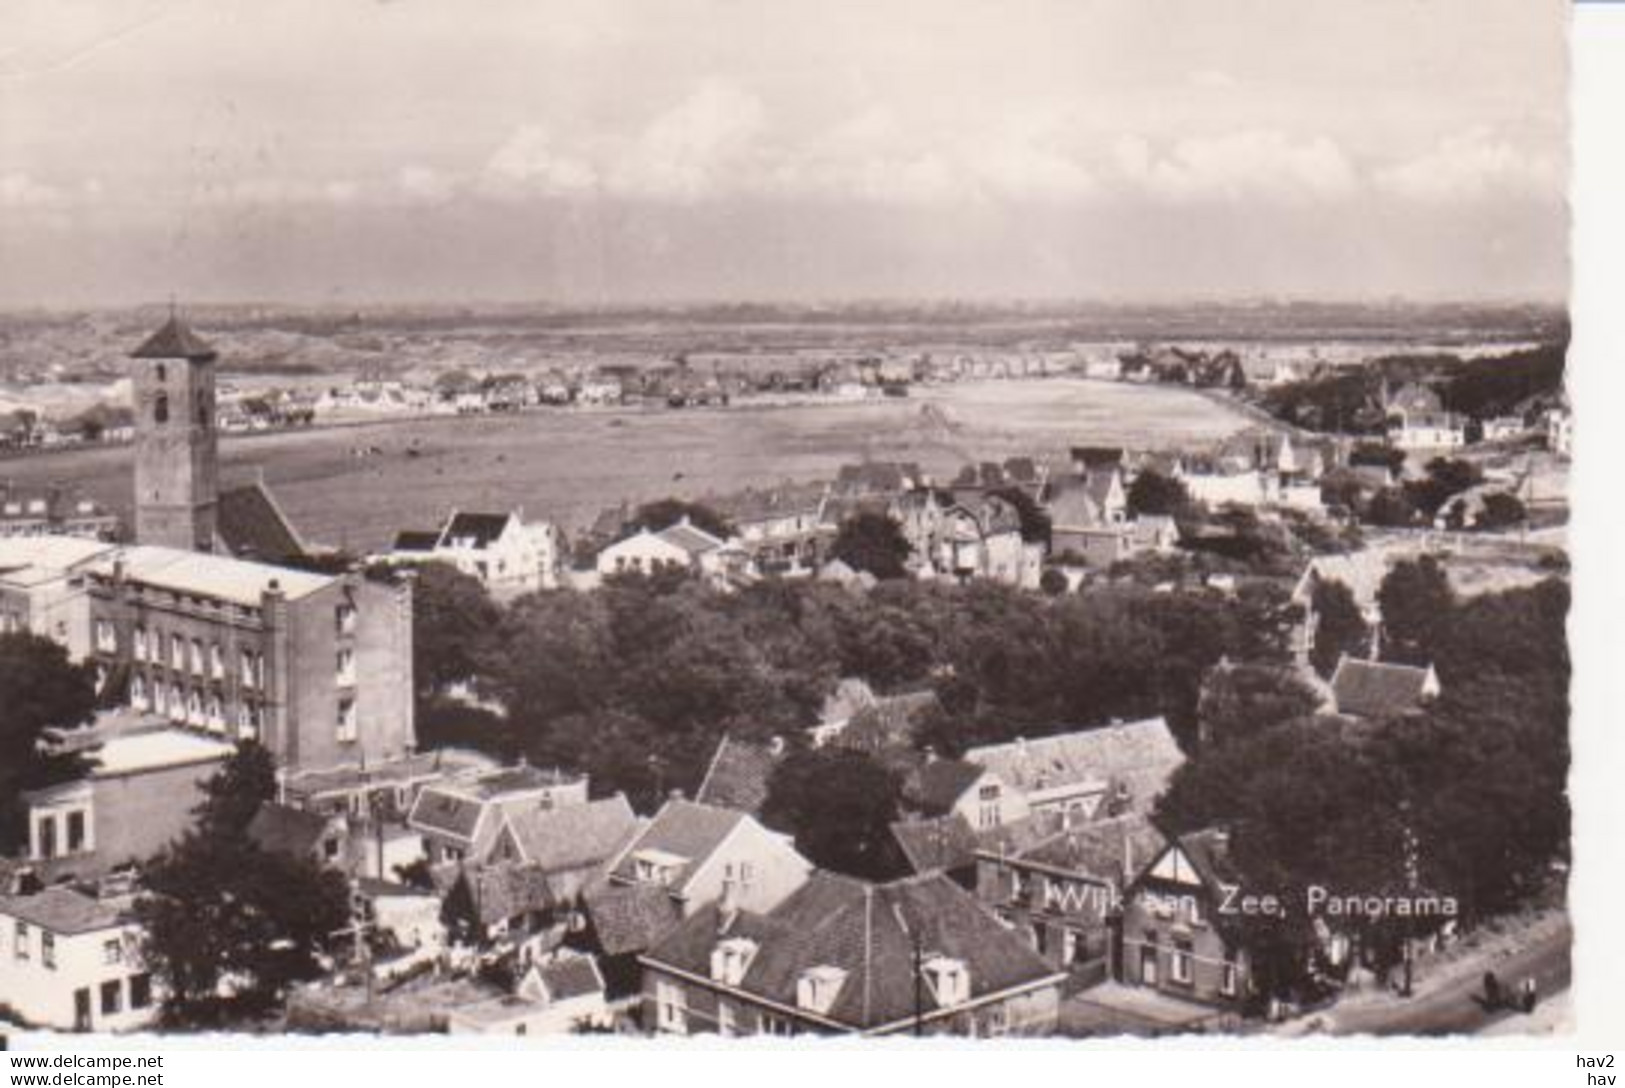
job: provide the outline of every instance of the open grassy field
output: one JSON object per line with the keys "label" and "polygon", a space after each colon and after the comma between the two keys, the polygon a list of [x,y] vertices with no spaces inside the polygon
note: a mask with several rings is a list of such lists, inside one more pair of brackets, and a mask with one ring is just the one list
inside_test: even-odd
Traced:
{"label": "open grassy field", "polygon": [[[308,540],[358,550],[383,548],[398,528],[432,526],[451,508],[522,509],[570,529],[585,524],[603,507],[669,495],[692,496],[778,482],[832,477],[839,465],[863,459],[915,461],[945,479],[966,462],[1020,454],[1059,457],[1072,444],[1119,444],[1150,449],[1211,441],[1248,424],[1239,412],[1184,389],[1070,379],[986,382],[919,388],[909,398],[777,408],[665,411],[540,411],[521,415],[454,418],[225,438],[222,449],[223,477],[229,484],[262,473]],[[132,450],[115,447],[34,455],[0,462],[0,476],[18,481],[74,483],[128,518],[131,500]]]}

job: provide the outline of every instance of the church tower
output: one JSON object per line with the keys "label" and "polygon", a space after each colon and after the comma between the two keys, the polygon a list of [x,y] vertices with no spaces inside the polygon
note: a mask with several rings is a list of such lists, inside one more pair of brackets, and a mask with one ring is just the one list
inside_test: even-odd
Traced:
{"label": "church tower", "polygon": [[133,399],[136,418],[135,529],[137,543],[203,551],[213,550],[216,531],[218,483],[218,444],[215,416],[215,351],[172,313],[166,323],[133,352]]}

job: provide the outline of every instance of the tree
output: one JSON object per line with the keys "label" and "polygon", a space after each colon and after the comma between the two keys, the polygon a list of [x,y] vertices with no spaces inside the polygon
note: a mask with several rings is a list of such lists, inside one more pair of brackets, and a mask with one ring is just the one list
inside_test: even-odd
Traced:
{"label": "tree", "polygon": [[674,498],[665,498],[640,505],[622,528],[622,536],[629,536],[643,529],[658,532],[678,523],[686,517],[694,526],[720,539],[726,540],[734,535],[734,528],[726,518],[709,506]]}
{"label": "tree", "polygon": [[237,839],[245,836],[249,824],[263,803],[276,799],[277,785],[275,762],[269,751],[258,743],[248,742],[239,745],[216,773],[203,783],[204,800],[195,812],[200,832],[206,835]]}
{"label": "tree", "polygon": [[1416,506],[1406,489],[1398,487],[1386,487],[1377,491],[1367,504],[1364,517],[1370,524],[1382,527],[1402,528],[1414,525],[1418,515]]}
{"label": "tree", "polygon": [[1149,515],[1163,515],[1177,517],[1186,517],[1194,505],[1188,489],[1182,481],[1150,469],[1138,473],[1128,489],[1126,499],[1129,512],[1134,516]]}
{"label": "tree", "polygon": [[878,579],[894,579],[903,577],[906,572],[905,566],[912,549],[898,522],[884,514],[862,510],[842,522],[830,550],[831,556],[842,561],[855,570],[868,572]]}
{"label": "tree", "polygon": [[896,876],[905,868],[889,826],[899,818],[900,781],[897,774],[865,753],[839,748],[821,748],[790,753],[773,771],[760,817],[767,826],[793,835],[799,850],[816,865],[863,879],[885,880]]}
{"label": "tree", "polygon": [[413,656],[414,680],[420,700],[426,700],[454,685],[479,676],[481,657],[488,651],[502,614],[478,580],[447,563],[432,560],[403,569],[377,571],[380,576],[398,577],[408,569],[413,573]]}
{"label": "tree", "polygon": [[1511,528],[1522,524],[1527,520],[1528,512],[1523,503],[1512,494],[1504,492],[1492,492],[1484,495],[1482,509],[1476,525],[1479,530],[1493,531]]}
{"label": "tree", "polygon": [[1343,655],[1362,656],[1369,646],[1370,632],[1351,590],[1343,582],[1319,578],[1315,583],[1312,596],[1312,607],[1315,623],[1310,659],[1317,673],[1329,679]]}
{"label": "tree", "polygon": [[43,755],[37,746],[46,728],[69,728],[89,722],[96,709],[96,694],[93,674],[87,666],[71,664],[65,648],[47,638],[25,633],[0,634],[0,847],[9,850],[22,840],[20,793],[24,790],[72,777],[82,769],[78,759]]}
{"label": "tree", "polygon": [[1289,668],[1276,666],[1240,665],[1222,663],[1210,670],[1202,686],[1197,707],[1200,734],[1204,744],[1225,744],[1237,742],[1283,722],[1310,716],[1318,709],[1321,701],[1319,694]]}
{"label": "tree", "polygon": [[220,1026],[273,1009],[292,984],[321,976],[327,954],[338,945],[350,915],[348,887],[342,875],[307,858],[260,851],[246,835],[247,824],[274,787],[274,772],[264,750],[252,745],[240,749],[205,785],[198,823],[145,869],[135,913],[144,933],[144,961],[165,986],[164,1016],[172,1025],[190,1027]]}
{"label": "tree", "polygon": [[1455,605],[1454,593],[1443,568],[1433,556],[1424,555],[1415,560],[1405,560],[1394,564],[1379,587],[1377,597],[1382,617],[1382,631],[1385,657],[1418,665],[1429,664],[1443,633],[1448,629]]}

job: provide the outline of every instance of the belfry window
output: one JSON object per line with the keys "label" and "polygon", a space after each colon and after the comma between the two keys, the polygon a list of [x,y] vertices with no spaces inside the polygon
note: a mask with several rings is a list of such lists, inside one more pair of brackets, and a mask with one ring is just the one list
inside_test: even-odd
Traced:
{"label": "belfry window", "polygon": [[155,399],[153,414],[155,423],[167,423],[169,416],[169,405],[167,393],[159,393]]}

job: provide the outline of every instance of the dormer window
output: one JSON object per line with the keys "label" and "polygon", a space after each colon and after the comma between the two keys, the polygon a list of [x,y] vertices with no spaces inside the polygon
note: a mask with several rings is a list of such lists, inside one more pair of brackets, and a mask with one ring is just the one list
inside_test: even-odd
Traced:
{"label": "dormer window", "polygon": [[970,983],[968,970],[964,961],[941,955],[929,957],[922,965],[921,971],[939,1006],[948,1007],[964,1003],[970,999]]}
{"label": "dormer window", "polygon": [[846,970],[830,965],[821,965],[806,969],[797,980],[797,1007],[825,1016],[834,1003],[847,976]]}
{"label": "dormer window", "polygon": [[720,941],[713,950],[711,958],[711,976],[713,981],[736,987],[740,985],[757,951],[757,944],[748,938],[736,937]]}
{"label": "dormer window", "polygon": [[669,852],[650,848],[637,851],[633,856],[634,875],[639,882],[669,887],[673,884],[679,871],[688,859]]}

